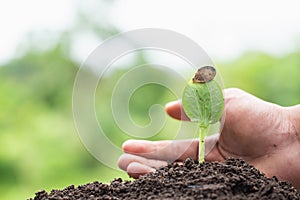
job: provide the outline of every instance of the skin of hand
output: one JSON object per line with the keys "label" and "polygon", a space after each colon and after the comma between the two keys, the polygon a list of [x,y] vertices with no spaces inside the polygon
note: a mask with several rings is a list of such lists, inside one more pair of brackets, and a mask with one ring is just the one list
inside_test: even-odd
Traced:
{"label": "skin of hand", "polygon": [[[225,104],[224,112],[225,116],[225,120],[223,128],[220,134],[210,136],[205,139],[205,161],[224,161],[227,157],[241,158],[253,165],[269,177],[276,176],[280,179],[291,182],[296,188],[300,189],[300,105],[291,107],[284,107],[264,101],[254,96],[239,89],[232,88],[224,90]],[[132,177],[137,178],[141,175],[154,171],[161,166],[165,166],[170,161],[182,161],[188,157],[197,159],[198,147],[198,139],[192,140],[162,141],[128,140],[123,145],[124,154],[119,158],[118,165]],[[188,120],[188,117],[184,114],[180,100],[167,104],[165,109],[168,114],[175,119]]]}

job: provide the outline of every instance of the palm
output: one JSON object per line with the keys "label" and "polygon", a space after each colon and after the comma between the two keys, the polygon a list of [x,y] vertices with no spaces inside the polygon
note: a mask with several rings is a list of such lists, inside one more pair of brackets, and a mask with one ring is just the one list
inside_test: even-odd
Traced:
{"label": "palm", "polygon": [[[278,115],[278,113],[282,113],[282,107],[263,101],[249,94],[236,89],[226,91],[226,106],[225,110],[226,116],[225,123],[218,142],[220,151],[223,156],[227,157],[231,156],[236,157],[242,157],[247,160],[251,160],[259,158],[269,153],[271,153],[283,144],[282,142],[285,138],[284,129],[287,121],[284,115]],[[252,106],[255,105],[255,108]]]}

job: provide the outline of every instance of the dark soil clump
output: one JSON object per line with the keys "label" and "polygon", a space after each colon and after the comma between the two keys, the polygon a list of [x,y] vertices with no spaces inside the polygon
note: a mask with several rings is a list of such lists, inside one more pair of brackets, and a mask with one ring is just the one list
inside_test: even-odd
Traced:
{"label": "dark soil clump", "polygon": [[211,162],[199,163],[191,159],[187,159],[183,165],[174,163],[160,169],[153,173],[145,175],[134,181],[123,181],[119,178],[112,181],[109,185],[97,182],[95,182],[76,187],[70,186],[62,190],[52,190],[49,194],[44,191],[37,192],[34,200],[58,199],[62,200],[71,199],[90,199],[94,200],[107,199],[300,199],[300,192],[298,191],[288,183],[280,181],[275,177],[271,178],[267,178],[259,171],[252,166],[240,159],[229,159],[223,163],[217,162]]}

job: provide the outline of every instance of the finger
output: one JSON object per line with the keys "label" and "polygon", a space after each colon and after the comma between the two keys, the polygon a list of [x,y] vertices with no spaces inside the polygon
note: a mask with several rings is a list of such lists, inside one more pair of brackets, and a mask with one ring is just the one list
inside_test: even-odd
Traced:
{"label": "finger", "polygon": [[189,119],[185,113],[182,107],[182,105],[181,100],[176,100],[178,101],[173,101],[166,104],[165,109],[166,113],[172,117],[176,119],[181,120],[188,121]]}
{"label": "finger", "polygon": [[156,171],[155,170],[155,169],[137,162],[133,162],[129,164],[127,168],[127,173],[133,178],[137,178],[135,179],[139,178],[139,176],[152,172]]}
{"label": "finger", "polygon": [[135,155],[129,154],[125,154],[121,155],[118,161],[118,164],[119,168],[125,171],[128,171],[128,166],[132,163],[139,163],[148,166],[152,168],[154,168],[158,169],[159,167],[166,166],[167,164],[167,162],[165,161],[149,159]]}
{"label": "finger", "polygon": [[197,159],[198,145],[199,142],[197,138],[196,140],[176,140],[172,141],[168,140],[162,141],[156,141],[134,140],[129,140],[124,143],[122,148],[125,153],[127,153],[141,156],[149,159],[162,160],[169,162],[178,161],[182,161],[189,157],[194,158],[192,159]]}

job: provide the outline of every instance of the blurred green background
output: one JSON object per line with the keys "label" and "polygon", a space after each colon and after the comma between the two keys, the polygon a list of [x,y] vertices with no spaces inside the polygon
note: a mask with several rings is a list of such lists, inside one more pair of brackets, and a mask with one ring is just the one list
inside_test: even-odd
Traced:
{"label": "blurred green background", "polygon": [[[49,44],[48,38],[38,37],[36,35],[50,34],[42,32],[33,32],[24,38],[24,43],[20,44],[21,51],[16,56],[0,66],[0,199],[24,199],[35,196],[33,194],[41,189],[47,190],[63,188],[71,184],[79,185],[96,180],[103,182],[109,182],[115,177],[129,178],[125,173],[108,168],[91,156],[81,143],[74,126],[72,111],[72,90],[77,71],[82,61],[75,60],[71,53],[73,36],[88,30],[101,40],[120,32],[115,26],[105,21],[95,22],[88,12],[78,11],[78,17],[75,21],[74,26],[58,33],[51,33],[55,39]],[[265,100],[285,106],[291,106],[300,103],[300,94],[299,90],[300,82],[300,51],[295,50],[275,56],[258,50],[245,52],[239,58],[224,61],[220,60],[215,61],[222,75],[225,87],[237,87],[247,91]],[[134,94],[130,104],[131,112],[133,119],[142,124],[150,121],[147,113],[150,106],[155,103],[163,105],[169,101],[175,100],[175,96],[167,89],[156,85],[148,85],[141,88]],[[111,132],[109,137],[116,145],[121,146],[122,142],[131,137],[125,135],[118,128],[110,115],[104,119],[103,127]],[[167,119],[167,125],[157,136],[150,138],[154,140],[172,138],[174,132],[180,123],[171,119]],[[103,80],[103,84],[107,83],[104,99],[108,98],[113,86],[109,84],[109,80],[116,80],[132,66],[125,66],[112,72]],[[131,63],[137,64],[145,62],[142,53]],[[98,114],[105,113],[106,104],[102,103],[103,108]],[[48,44],[48,48],[42,48],[44,44]]]}

